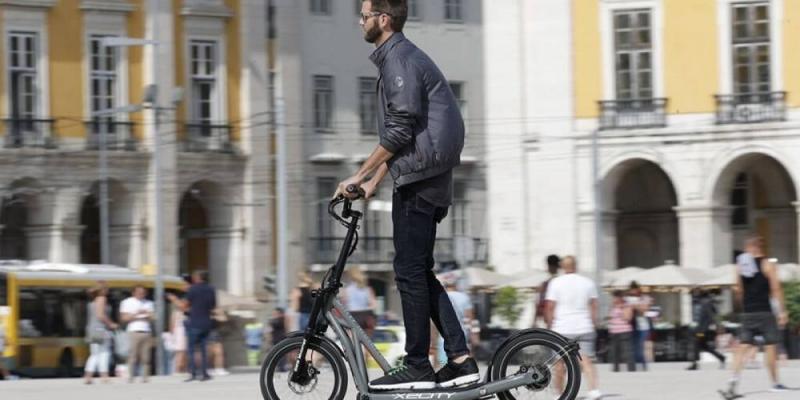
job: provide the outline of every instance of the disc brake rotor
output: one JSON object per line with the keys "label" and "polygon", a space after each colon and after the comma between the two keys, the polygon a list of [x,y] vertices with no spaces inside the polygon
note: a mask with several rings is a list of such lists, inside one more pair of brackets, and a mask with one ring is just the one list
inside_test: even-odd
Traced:
{"label": "disc brake rotor", "polygon": [[313,392],[319,382],[317,376],[319,372],[314,366],[309,365],[307,370],[308,378],[309,376],[308,383],[302,385],[291,381],[291,372],[288,378],[288,386],[295,394],[302,395]]}

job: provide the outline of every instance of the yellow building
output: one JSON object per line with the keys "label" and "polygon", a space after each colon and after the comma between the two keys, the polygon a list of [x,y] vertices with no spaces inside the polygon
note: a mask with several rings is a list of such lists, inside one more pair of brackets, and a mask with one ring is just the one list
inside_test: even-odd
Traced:
{"label": "yellow building", "polygon": [[[0,229],[0,259],[42,259],[54,262],[101,263],[99,138],[105,137],[108,149],[109,258],[104,262],[135,268],[156,263],[156,252],[161,252],[164,272],[174,274],[200,269],[210,269],[212,284],[238,295],[252,295],[258,286],[253,276],[261,275],[270,256],[271,221],[268,200],[270,176],[268,130],[266,27],[267,3],[258,0],[4,0],[0,2],[0,133],[3,143],[0,153]],[[95,115],[100,111],[145,103],[143,111]],[[122,45],[107,41],[114,36],[150,40],[150,44]],[[156,156],[162,185],[157,197],[155,182]],[[161,241],[156,240],[157,226],[162,230]]]}
{"label": "yellow building", "polygon": [[[800,46],[800,2],[792,0],[529,0],[509,2],[508,7],[487,8],[486,25],[488,119],[512,120],[518,123],[489,126],[488,159],[499,160],[490,166],[490,184],[492,235],[509,239],[492,242],[492,262],[507,271],[539,267],[547,254],[577,253],[587,271],[599,266],[606,270],[630,266],[653,267],[671,260],[683,266],[710,268],[731,262],[746,235],[756,232],[767,239],[770,255],[781,263],[798,262],[798,226],[800,179]],[[521,166],[508,160],[523,160]]]}

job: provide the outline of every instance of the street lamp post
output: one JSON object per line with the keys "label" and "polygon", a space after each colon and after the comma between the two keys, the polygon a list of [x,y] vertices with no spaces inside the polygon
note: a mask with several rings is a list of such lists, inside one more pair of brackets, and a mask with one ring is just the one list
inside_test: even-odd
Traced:
{"label": "street lamp post", "polygon": [[[162,207],[162,185],[160,151],[160,112],[174,108],[159,107],[157,100],[157,85],[152,84],[147,87],[144,100],[142,104],[126,106],[119,109],[125,112],[135,112],[143,110],[152,110],[154,114],[154,129],[152,155],[152,161],[154,177],[155,215],[155,233],[154,241],[156,246],[155,257],[154,299],[156,312],[155,325],[157,348],[157,362],[156,366],[158,374],[163,374],[165,356],[163,344],[160,339],[164,330],[164,317],[165,313],[163,271],[164,261],[162,247],[164,234],[161,224],[163,212]],[[151,45],[158,46],[159,42],[155,40],[121,37],[107,37],[102,39],[101,44],[106,47],[126,47]],[[154,70],[158,64],[156,61],[157,51],[154,51],[154,56],[152,61]],[[172,100],[175,104],[181,99],[177,96]]]}

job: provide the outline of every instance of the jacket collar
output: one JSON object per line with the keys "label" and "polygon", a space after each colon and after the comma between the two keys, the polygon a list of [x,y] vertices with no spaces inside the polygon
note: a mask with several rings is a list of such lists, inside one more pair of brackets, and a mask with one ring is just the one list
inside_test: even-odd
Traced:
{"label": "jacket collar", "polygon": [[372,53],[369,58],[377,67],[381,67],[387,55],[396,44],[400,42],[405,40],[404,34],[400,32],[396,32],[392,34],[393,35],[377,48]]}

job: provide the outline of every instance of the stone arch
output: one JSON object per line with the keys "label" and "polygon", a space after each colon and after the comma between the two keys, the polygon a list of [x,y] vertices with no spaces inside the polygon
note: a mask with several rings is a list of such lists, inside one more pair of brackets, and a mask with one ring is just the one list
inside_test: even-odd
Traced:
{"label": "stone arch", "polygon": [[[138,267],[138,265],[131,265],[132,241],[135,236],[131,234],[136,231],[134,217],[136,211],[135,202],[135,195],[121,181],[114,179],[108,179],[109,244],[109,263],[127,267]],[[80,203],[80,210],[78,214],[78,222],[81,226],[80,245],[80,263],[96,264],[101,262],[100,207],[100,188],[99,181],[93,181],[87,185]]]}

